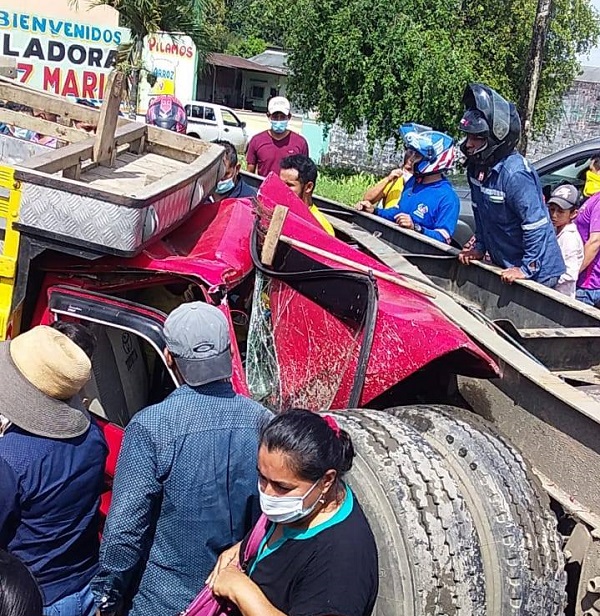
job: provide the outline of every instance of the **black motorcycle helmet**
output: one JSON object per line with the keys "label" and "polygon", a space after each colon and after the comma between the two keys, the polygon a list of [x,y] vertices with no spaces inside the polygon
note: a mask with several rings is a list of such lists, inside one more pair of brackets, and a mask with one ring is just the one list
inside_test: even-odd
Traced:
{"label": "black motorcycle helmet", "polygon": [[483,84],[474,83],[467,86],[463,95],[463,104],[466,110],[460,122],[460,130],[465,133],[480,135],[486,138],[486,144],[476,152],[468,156],[466,150],[466,138],[458,145],[467,158],[470,167],[486,168],[491,167],[514,150],[520,138],[521,132],[521,123],[519,115],[514,104],[506,100],[491,88]]}

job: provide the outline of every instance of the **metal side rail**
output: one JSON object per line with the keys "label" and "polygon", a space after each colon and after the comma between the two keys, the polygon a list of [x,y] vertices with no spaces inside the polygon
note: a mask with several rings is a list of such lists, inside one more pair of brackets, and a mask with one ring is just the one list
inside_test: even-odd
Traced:
{"label": "metal side rail", "polygon": [[[595,478],[600,474],[600,401],[581,388],[570,385],[560,375],[550,371],[466,310],[441,289],[432,301],[445,315],[461,328],[498,362],[502,372],[502,378],[488,380],[457,376],[459,391],[475,412],[492,422],[521,450],[543,482],[549,493],[568,511],[593,528],[600,529],[600,491]],[[345,234],[399,273],[423,278],[423,284],[431,287],[431,282],[413,265],[387,244],[363,229],[358,229],[349,222],[328,218],[337,230]]]}

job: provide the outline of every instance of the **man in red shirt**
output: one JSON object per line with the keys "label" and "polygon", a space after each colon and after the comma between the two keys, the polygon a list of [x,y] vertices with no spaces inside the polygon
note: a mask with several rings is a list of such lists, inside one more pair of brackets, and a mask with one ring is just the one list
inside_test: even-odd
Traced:
{"label": "man in red shirt", "polygon": [[269,101],[267,116],[271,124],[271,128],[256,135],[249,142],[246,158],[248,171],[263,176],[272,171],[279,175],[281,160],[291,155],[300,154],[305,156],[309,154],[307,141],[300,135],[288,129],[288,123],[291,118],[290,103],[286,97],[276,96]]}

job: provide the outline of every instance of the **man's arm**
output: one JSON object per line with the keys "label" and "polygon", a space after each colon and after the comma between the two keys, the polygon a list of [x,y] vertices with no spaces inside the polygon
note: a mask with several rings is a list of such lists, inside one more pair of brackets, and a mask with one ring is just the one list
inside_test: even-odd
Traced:
{"label": "man's arm", "polygon": [[600,250],[600,232],[592,232],[584,246],[584,256],[580,271],[585,270],[592,262],[598,254]]}
{"label": "man's arm", "polygon": [[249,142],[246,154],[246,168],[248,172],[252,173],[256,173],[257,163],[258,161],[257,156],[257,152],[255,142],[255,136]]}
{"label": "man's arm", "polygon": [[118,461],[114,483],[112,501],[101,544],[99,570],[92,583],[92,589],[97,606],[105,613],[114,612],[127,592],[132,581],[147,552],[147,533],[153,522],[153,515],[157,515],[156,504],[162,488],[157,478],[157,462],[154,444],[146,428],[134,420],[126,429]]}
{"label": "man's arm", "polygon": [[363,196],[363,201],[368,201],[374,204],[379,202],[385,196],[385,188],[390,184],[396,181],[402,174],[402,169],[394,169],[393,171],[374,185],[366,190]]}
{"label": "man's arm", "polygon": [[436,213],[436,217],[434,223],[435,227],[432,229],[424,227],[422,229],[423,234],[438,241],[449,244],[455,231],[460,209],[460,202],[457,195],[454,193],[444,197],[439,204]]}
{"label": "man's arm", "polygon": [[551,224],[549,218],[546,207],[543,202],[539,188],[533,176],[524,169],[511,175],[507,183],[505,196],[507,206],[517,213],[520,219],[523,239],[523,256],[521,264],[515,264],[527,278],[531,278],[539,271],[541,264],[541,255],[545,247],[546,227]]}
{"label": "man's arm", "polygon": [[374,208],[373,213],[387,220],[394,222],[397,216],[403,212],[398,206],[393,208]]}
{"label": "man's arm", "polygon": [[302,136],[300,134],[300,137],[303,143],[302,146],[301,151],[300,153],[308,157],[309,155],[309,148],[307,140]]}

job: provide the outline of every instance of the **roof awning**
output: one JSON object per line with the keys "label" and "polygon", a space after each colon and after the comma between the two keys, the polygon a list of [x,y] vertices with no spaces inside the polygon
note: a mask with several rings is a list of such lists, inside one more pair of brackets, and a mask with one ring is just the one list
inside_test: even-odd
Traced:
{"label": "roof awning", "polygon": [[283,69],[274,68],[256,63],[250,60],[237,56],[219,53],[210,53],[207,57],[207,63],[214,66],[256,72],[285,76],[287,75],[287,71]]}

